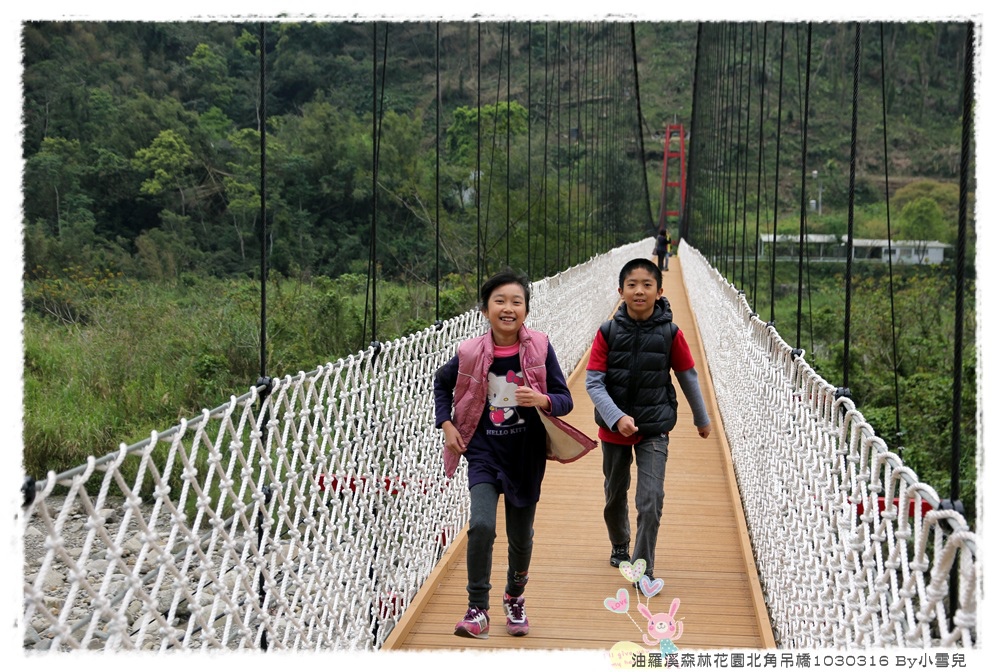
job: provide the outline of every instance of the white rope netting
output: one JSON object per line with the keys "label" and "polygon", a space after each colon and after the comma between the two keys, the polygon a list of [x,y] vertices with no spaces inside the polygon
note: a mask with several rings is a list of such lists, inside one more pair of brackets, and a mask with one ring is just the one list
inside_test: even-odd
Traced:
{"label": "white rope netting", "polygon": [[[977,571],[976,538],[962,515],[952,510],[938,510],[939,496],[886,447],[848,397],[837,397],[836,388],[820,377],[773,329],[754,315],[742,293],[717,272],[697,250],[682,242],[679,249],[686,287],[700,331],[734,465],[761,583],[778,645],[783,648],[973,647],[976,643],[977,611]],[[949,582],[954,568],[958,580]]]}
{"label": "white rope netting", "polygon": [[[261,387],[132,446],[26,486],[28,502],[19,521],[24,547],[24,648],[33,650],[324,649],[368,650],[380,647],[444,552],[468,520],[468,488],[464,467],[450,481],[444,477],[441,432],[433,427],[433,375],[463,340],[484,332],[486,321],[475,308],[442,324],[313,370],[275,380],[268,395]],[[567,376],[586,351],[596,330],[617,304],[617,272],[649,240],[620,247],[534,285],[528,324],[547,333]]]}

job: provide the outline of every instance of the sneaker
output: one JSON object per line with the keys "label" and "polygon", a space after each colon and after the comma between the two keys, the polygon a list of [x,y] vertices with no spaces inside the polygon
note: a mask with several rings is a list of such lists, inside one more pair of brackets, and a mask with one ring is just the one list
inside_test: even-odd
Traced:
{"label": "sneaker", "polygon": [[524,596],[512,597],[505,593],[503,600],[504,609],[506,616],[506,626],[508,634],[515,636],[520,636],[527,635],[529,631],[529,623],[524,608]]}
{"label": "sneaker", "polygon": [[487,611],[474,607],[470,607],[467,611],[463,619],[456,624],[454,634],[462,636],[484,639],[488,638],[489,634],[489,617]]}
{"label": "sneaker", "polygon": [[618,568],[621,562],[630,560],[629,544],[627,542],[623,544],[613,544],[610,559],[610,565]]}

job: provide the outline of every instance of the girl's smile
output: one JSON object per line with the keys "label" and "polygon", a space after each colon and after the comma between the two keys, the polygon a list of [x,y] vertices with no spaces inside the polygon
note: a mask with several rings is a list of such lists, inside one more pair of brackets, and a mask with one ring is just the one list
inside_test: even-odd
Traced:
{"label": "girl's smile", "polygon": [[512,345],[518,341],[518,333],[525,320],[527,312],[524,289],[519,283],[510,283],[497,287],[491,294],[483,313],[490,323],[494,342],[498,345]]}

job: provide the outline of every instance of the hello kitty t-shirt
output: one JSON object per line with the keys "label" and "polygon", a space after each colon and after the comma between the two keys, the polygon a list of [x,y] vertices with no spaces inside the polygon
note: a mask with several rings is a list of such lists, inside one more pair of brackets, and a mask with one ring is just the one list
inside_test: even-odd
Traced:
{"label": "hello kitty t-shirt", "polygon": [[545,432],[536,408],[518,406],[514,394],[517,388],[524,385],[517,344],[509,346],[495,346],[493,361],[488,374],[488,392],[487,401],[476,432],[468,445],[465,455],[469,465],[469,486],[487,482],[494,483],[510,503],[521,508],[538,502],[546,462]]}

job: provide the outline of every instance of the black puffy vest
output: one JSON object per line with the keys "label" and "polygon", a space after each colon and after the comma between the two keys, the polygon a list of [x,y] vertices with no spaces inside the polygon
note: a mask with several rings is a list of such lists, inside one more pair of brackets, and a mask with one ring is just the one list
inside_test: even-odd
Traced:
{"label": "black puffy vest", "polygon": [[[613,318],[600,327],[608,346],[607,369],[605,384],[610,397],[621,410],[634,418],[639,434],[645,437],[659,435],[670,431],[676,423],[677,400],[670,373],[670,359],[672,343],[676,328],[672,321],[672,313],[665,297],[657,299],[651,319],[640,322],[634,320],[627,314],[627,308],[623,303]],[[595,419],[600,426],[607,429],[607,425],[595,410]]]}

